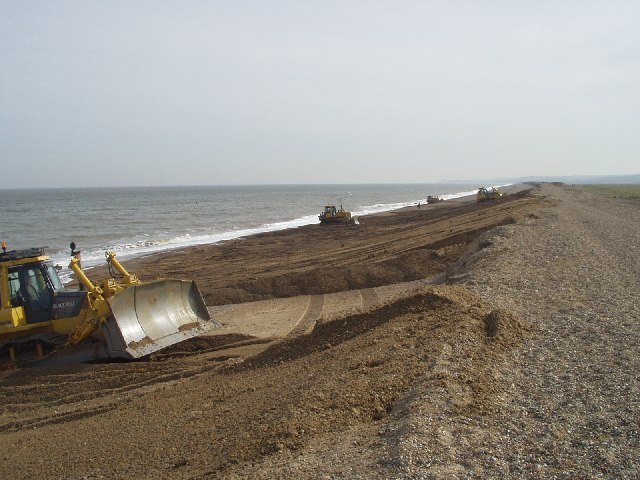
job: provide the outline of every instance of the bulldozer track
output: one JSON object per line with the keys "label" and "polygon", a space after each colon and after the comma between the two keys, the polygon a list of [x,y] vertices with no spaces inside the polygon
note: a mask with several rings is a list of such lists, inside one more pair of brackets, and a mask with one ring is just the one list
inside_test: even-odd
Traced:
{"label": "bulldozer track", "polygon": [[70,411],[71,412],[62,413],[52,416],[48,414],[44,416],[27,420],[10,422],[0,426],[0,432],[13,431],[36,428],[54,424],[58,424],[90,417],[111,411],[121,405],[121,402],[110,402],[112,403],[100,405],[96,407]]}
{"label": "bulldozer track", "polygon": [[375,288],[371,288],[367,289],[363,289],[359,291],[362,302],[362,308],[364,312],[375,307],[379,302],[379,298],[377,292]]}
{"label": "bulldozer track", "polygon": [[[106,413],[121,407],[134,399],[188,378],[198,377],[221,367],[222,363],[213,364],[209,362],[192,365],[180,362],[180,358],[206,355],[239,347],[271,343],[274,339],[266,338],[253,338],[217,346],[209,349],[190,351],[181,351],[158,355],[150,361],[123,365],[122,368],[114,371],[106,370],[86,378],[79,377],[77,373],[57,375],[53,373],[43,378],[44,382],[27,386],[20,385],[18,378],[15,385],[6,384],[0,395],[0,401],[4,412],[19,411],[31,411],[33,416],[25,420],[14,420],[9,417],[6,422],[0,425],[0,432],[8,432],[42,427],[48,425],[59,424]],[[302,335],[313,326],[321,314],[324,303],[324,295],[309,296],[309,304],[296,325],[286,337],[293,338]],[[80,392],[67,394],[64,392]]]}
{"label": "bulldozer track", "polygon": [[[211,348],[196,348],[191,351],[179,351],[157,355],[148,361],[123,364],[105,364],[86,377],[82,375],[83,366],[70,373],[60,373],[54,368],[37,383],[23,384],[24,379],[17,371],[12,378],[5,378],[3,387],[0,391],[0,404],[3,412],[8,413],[4,423],[0,424],[0,432],[21,430],[68,422],[105,413],[118,408],[134,399],[189,378],[194,378],[223,367],[232,356],[206,358],[208,354],[254,345],[273,343],[273,338],[248,338],[243,340],[219,344]],[[323,300],[322,296],[310,299],[309,305],[299,324],[311,325],[317,318],[322,308]],[[13,412],[33,412],[28,420],[19,421],[9,414]],[[194,363],[180,360],[198,356],[207,361]],[[26,370],[27,377],[31,371]]]}
{"label": "bulldozer track", "polygon": [[168,359],[189,357],[199,355],[233,349],[233,348],[270,343],[274,340],[267,338],[255,338],[247,340],[231,343],[211,348],[194,351],[181,351],[169,353],[161,353],[152,355],[150,360],[155,361],[163,361]]}
{"label": "bulldozer track", "polygon": [[289,333],[286,338],[294,338],[304,334],[313,327],[320,316],[324,305],[324,295],[315,295],[309,297],[309,303],[306,310],[299,320],[296,325]]}
{"label": "bulldozer track", "polygon": [[[0,425],[0,432],[32,428],[54,423],[61,423],[100,414],[112,410],[121,406],[132,398],[139,397],[141,393],[148,393],[184,379],[198,376],[215,369],[220,366],[208,364],[197,366],[181,367],[178,371],[174,362],[166,373],[160,373],[155,369],[142,371],[136,370],[125,372],[119,371],[117,375],[95,377],[82,381],[69,382],[59,376],[48,384],[42,384],[34,388],[8,387],[4,389],[1,398],[4,411],[10,412],[14,409],[23,411],[44,412],[26,421],[9,421]],[[98,387],[106,382],[108,386],[113,379],[123,383],[117,386]],[[64,395],[64,391],[72,391],[85,392]],[[58,409],[64,410],[52,416],[50,411]],[[152,377],[141,380],[137,376],[141,374]],[[51,398],[51,400],[34,401],[33,398],[44,398]],[[113,400],[116,395],[117,400]]]}

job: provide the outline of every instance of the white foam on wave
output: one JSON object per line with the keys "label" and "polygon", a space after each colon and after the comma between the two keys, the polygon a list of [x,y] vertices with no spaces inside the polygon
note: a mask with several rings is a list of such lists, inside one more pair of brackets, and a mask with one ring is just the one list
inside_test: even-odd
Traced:
{"label": "white foam on wave", "polygon": [[[367,215],[400,209],[403,208],[416,206],[419,203],[426,203],[426,199],[418,199],[415,200],[390,204],[377,204],[364,207],[354,213],[354,215]],[[477,190],[458,192],[457,193],[438,195],[443,200],[450,200],[476,194]]]}
{"label": "white foam on wave", "polygon": [[[115,252],[119,260],[124,260],[136,257],[157,253],[164,251],[205,244],[214,244],[257,234],[283,230],[318,223],[318,215],[310,215],[287,221],[266,224],[253,228],[231,230],[219,233],[206,235],[194,235],[186,234],[169,239],[147,240],[113,245],[90,251],[82,251],[81,255],[83,268],[88,269],[103,264],[105,260],[105,252],[109,250]],[[50,255],[53,263],[61,266],[60,276],[64,282],[69,281],[73,274],[69,268],[70,254],[68,250],[63,250]]]}
{"label": "white foam on wave", "polygon": [[452,194],[447,194],[441,195],[438,197],[444,200],[450,200],[467,196],[474,195],[477,193],[477,189],[475,190],[463,192],[460,192]]}

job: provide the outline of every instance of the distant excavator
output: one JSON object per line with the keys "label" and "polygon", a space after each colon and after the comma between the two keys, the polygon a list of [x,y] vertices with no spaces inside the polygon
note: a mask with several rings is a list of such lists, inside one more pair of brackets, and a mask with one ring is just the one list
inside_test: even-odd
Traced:
{"label": "distant excavator", "polygon": [[328,205],[324,207],[323,212],[319,215],[319,219],[321,224],[357,224],[357,218],[352,216],[351,212],[344,210],[342,204],[338,210],[335,205]]}
{"label": "distant excavator", "polygon": [[66,290],[48,256],[44,254],[45,248],[7,251],[3,241],[3,250],[0,254],[0,359],[7,357],[14,363],[41,361],[51,358],[56,363],[64,363],[112,358],[137,359],[220,326],[218,322],[211,319],[201,294],[194,281],[180,280],[160,280],[144,283],[128,271],[117,261],[115,252],[106,252],[106,258],[112,277],[97,283],[91,282],[81,268],[79,256],[72,256],[69,268],[77,275],[80,290]]}

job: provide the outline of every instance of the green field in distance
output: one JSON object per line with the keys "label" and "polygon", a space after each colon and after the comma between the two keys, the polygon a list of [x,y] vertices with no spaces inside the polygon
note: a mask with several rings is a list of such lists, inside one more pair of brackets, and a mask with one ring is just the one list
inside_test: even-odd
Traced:
{"label": "green field in distance", "polygon": [[640,184],[611,184],[609,185],[584,185],[581,187],[588,191],[598,192],[615,197],[624,198],[640,199]]}

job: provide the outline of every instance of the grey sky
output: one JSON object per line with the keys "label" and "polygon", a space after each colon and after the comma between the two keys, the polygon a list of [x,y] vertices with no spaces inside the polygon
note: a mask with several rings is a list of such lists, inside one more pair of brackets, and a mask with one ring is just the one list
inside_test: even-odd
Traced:
{"label": "grey sky", "polygon": [[0,168],[0,188],[19,187],[215,184],[433,182],[442,179],[547,175],[640,173],[640,3],[636,1],[200,1],[46,1],[0,0]]}

